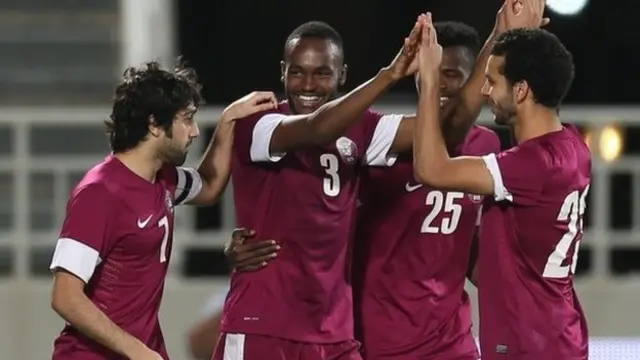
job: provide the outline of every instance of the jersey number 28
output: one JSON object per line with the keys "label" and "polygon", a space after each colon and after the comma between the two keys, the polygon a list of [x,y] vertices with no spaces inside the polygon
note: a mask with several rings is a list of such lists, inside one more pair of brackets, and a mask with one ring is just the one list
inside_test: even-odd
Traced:
{"label": "jersey number 28", "polygon": [[[565,278],[571,273],[575,273],[581,237],[583,230],[583,219],[586,208],[586,197],[589,190],[589,186],[587,186],[582,193],[576,190],[570,193],[565,199],[558,215],[557,222],[564,222],[568,221],[568,230],[562,237],[552,253],[548,257],[543,273],[543,277],[550,278]],[[567,259],[569,250],[575,241],[574,249],[571,263],[563,266],[563,262]]]}

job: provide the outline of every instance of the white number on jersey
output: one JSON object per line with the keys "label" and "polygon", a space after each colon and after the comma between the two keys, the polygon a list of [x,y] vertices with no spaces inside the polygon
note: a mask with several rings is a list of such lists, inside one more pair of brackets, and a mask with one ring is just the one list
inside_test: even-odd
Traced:
{"label": "white number on jersey", "polygon": [[333,154],[322,154],[320,157],[320,161],[321,165],[324,169],[327,176],[324,177],[323,182],[323,192],[328,196],[332,197],[336,197],[340,192],[340,180],[338,172],[339,168],[339,162],[337,156]]}
{"label": "white number on jersey", "polygon": [[[586,199],[589,189],[589,184],[582,193],[578,191],[574,191],[567,196],[564,201],[557,218],[557,222],[564,222],[568,221],[568,230],[562,237],[548,258],[543,273],[543,277],[550,278],[564,278],[574,273],[576,268],[581,236],[583,229],[583,218],[586,207]],[[575,244],[571,264],[563,266],[562,264],[566,259],[570,248],[575,239]]]}
{"label": "white number on jersey", "polygon": [[167,244],[169,236],[169,222],[167,216],[163,216],[159,221],[157,226],[162,227],[164,232],[162,241],[160,249],[160,262],[163,263],[167,261]]}
{"label": "white number on jersey", "polygon": [[[456,229],[459,223],[460,218],[462,214],[462,206],[458,203],[456,201],[464,198],[464,194],[460,192],[443,192],[435,190],[428,192],[426,199],[426,205],[432,207],[430,212],[425,218],[422,225],[421,230],[422,233],[436,234],[440,233],[446,235],[452,234]],[[440,212],[444,212],[446,216],[442,218],[440,226],[435,226],[431,225]]]}

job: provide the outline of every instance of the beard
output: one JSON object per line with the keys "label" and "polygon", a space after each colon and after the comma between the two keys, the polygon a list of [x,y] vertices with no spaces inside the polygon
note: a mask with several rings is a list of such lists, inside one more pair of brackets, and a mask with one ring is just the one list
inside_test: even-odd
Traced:
{"label": "beard", "polygon": [[175,143],[174,141],[169,138],[166,143],[164,149],[162,150],[161,157],[163,163],[168,164],[174,166],[179,166],[183,165],[186,161],[188,144],[184,148]]}
{"label": "beard", "polygon": [[494,120],[497,125],[508,125],[512,124],[514,119],[516,115],[516,111],[515,106],[511,103],[504,105],[494,102],[492,105],[492,111],[494,115]]}

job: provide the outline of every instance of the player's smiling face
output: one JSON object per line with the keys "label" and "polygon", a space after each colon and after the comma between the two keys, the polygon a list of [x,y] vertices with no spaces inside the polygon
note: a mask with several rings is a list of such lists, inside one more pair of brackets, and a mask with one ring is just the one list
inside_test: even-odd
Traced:
{"label": "player's smiling face", "polygon": [[294,113],[303,114],[311,113],[321,106],[335,97],[338,91],[338,87],[344,83],[346,76],[346,67],[342,63],[343,56],[339,47],[327,40],[315,38],[301,38],[291,40],[286,46],[284,60],[281,64],[282,78],[284,82],[285,92]]}
{"label": "player's smiling face", "polygon": [[[468,49],[463,46],[452,46],[443,48],[443,55],[440,70],[440,105],[443,106],[447,101],[458,93],[471,74],[473,68],[474,60]],[[417,72],[415,78],[416,87],[419,93],[419,75]]]}
{"label": "player's smiling face", "polygon": [[504,65],[504,56],[489,56],[485,73],[486,80],[482,89],[482,93],[487,97],[493,113],[495,117],[495,122],[500,125],[505,125],[512,124],[515,119],[516,113],[516,104],[514,94],[514,88],[502,73],[502,69]]}
{"label": "player's smiling face", "polygon": [[199,129],[197,124],[194,119],[197,109],[192,103],[185,109],[178,111],[174,118],[172,126],[169,131],[165,133],[165,137],[162,152],[163,161],[176,166],[182,165],[186,160],[188,149],[193,140],[199,135]]}

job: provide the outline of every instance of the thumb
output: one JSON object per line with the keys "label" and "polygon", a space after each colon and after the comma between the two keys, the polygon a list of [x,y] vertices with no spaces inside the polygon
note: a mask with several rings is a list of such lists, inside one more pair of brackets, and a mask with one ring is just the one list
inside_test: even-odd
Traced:
{"label": "thumb", "polygon": [[543,18],[541,22],[540,27],[542,27],[547,26],[550,22],[550,18]]}

